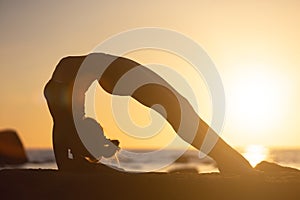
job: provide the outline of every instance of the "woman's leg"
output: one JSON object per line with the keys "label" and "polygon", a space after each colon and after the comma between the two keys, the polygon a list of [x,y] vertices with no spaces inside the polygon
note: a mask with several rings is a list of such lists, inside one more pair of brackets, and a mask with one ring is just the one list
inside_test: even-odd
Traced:
{"label": "woman's leg", "polygon": [[[252,168],[246,159],[240,155],[240,154],[221,139],[198,115],[188,101],[174,90],[170,88],[155,84],[149,84],[141,87],[134,92],[132,96],[134,98],[146,106],[151,107],[166,118],[180,137],[200,151],[205,137],[208,134],[213,137],[217,138],[217,142],[208,154],[211,157],[216,161],[219,169],[223,173],[245,173],[252,170]],[[165,110],[159,109],[159,107],[152,106],[159,103]],[[190,125],[195,127],[191,128]]]}
{"label": "woman's leg", "polygon": [[[130,60],[124,58],[120,58],[113,62],[104,73],[99,82],[102,87],[108,92],[115,95],[130,95],[142,104],[155,110],[166,118],[166,119],[181,138],[199,150],[203,143],[206,134],[211,134],[211,136],[217,138],[217,141],[215,145],[208,155],[214,159],[217,162],[219,170],[223,173],[242,173],[253,170],[252,168],[247,160],[240,154],[221,139],[214,130],[211,129],[198,115],[187,100],[158,75],[146,68]],[[117,83],[125,74],[131,70],[133,70],[137,67],[135,71],[134,76],[128,79],[128,84],[124,87],[124,91],[114,89]],[[134,82],[142,82],[149,83],[137,88],[131,95],[126,92],[131,91],[126,87],[137,86]],[[164,110],[157,106],[155,106],[156,104],[161,105],[164,109]]]}

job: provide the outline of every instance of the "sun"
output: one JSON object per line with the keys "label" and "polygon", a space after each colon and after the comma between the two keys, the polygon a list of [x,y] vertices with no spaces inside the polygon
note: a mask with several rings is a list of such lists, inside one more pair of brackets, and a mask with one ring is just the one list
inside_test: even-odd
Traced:
{"label": "sun", "polygon": [[274,124],[279,122],[284,113],[284,100],[286,95],[285,84],[279,74],[275,73],[271,70],[266,70],[263,68],[253,68],[245,69],[236,72],[232,77],[230,87],[227,94],[227,113],[236,126],[240,127],[244,130],[261,133],[271,128]]}

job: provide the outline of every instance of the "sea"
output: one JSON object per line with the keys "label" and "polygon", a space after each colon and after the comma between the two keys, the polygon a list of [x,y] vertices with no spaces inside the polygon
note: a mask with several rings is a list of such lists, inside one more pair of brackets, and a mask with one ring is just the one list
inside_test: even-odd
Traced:
{"label": "sea", "polygon": [[[185,171],[189,172],[204,173],[218,172],[215,162],[210,157],[200,158],[197,150],[189,149],[184,151],[180,149],[162,150],[154,150],[128,149],[119,151],[115,156],[107,159],[102,158],[100,162],[113,167],[125,169],[126,171],[139,172],[147,172],[151,171],[164,172],[180,172]],[[237,148],[240,153],[249,161],[252,166],[254,166],[262,161],[267,161],[276,163],[280,165],[300,169],[300,148],[267,148],[263,146],[256,145],[252,145],[245,148]],[[52,149],[26,149],[26,153],[30,162],[22,165],[12,166],[1,166],[0,169],[11,168],[22,168],[45,169],[57,169],[57,167]]]}

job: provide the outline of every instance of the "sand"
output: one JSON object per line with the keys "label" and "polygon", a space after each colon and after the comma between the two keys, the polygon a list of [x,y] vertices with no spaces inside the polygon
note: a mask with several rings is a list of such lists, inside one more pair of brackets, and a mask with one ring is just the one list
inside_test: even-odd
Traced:
{"label": "sand", "polygon": [[263,172],[253,175],[221,175],[218,173],[202,174],[192,173],[146,173],[142,174],[113,172],[102,171],[96,172],[61,172],[56,170],[38,169],[5,169],[0,171],[0,199],[250,199],[254,200],[261,199],[300,199],[300,172],[287,170],[282,172]]}

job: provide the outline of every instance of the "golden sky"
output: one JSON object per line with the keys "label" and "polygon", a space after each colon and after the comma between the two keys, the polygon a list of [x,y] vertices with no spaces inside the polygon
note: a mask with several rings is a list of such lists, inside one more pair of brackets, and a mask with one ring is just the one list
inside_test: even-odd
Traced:
{"label": "golden sky", "polygon": [[[0,74],[1,82],[0,89],[1,93],[0,106],[0,129],[11,128],[18,131],[26,147],[50,147],[52,122],[43,95],[43,87],[50,78],[57,63],[62,57],[69,55],[80,55],[89,53],[96,45],[113,35],[132,28],[153,26],[175,30],[190,37],[205,49],[216,65],[224,84],[226,99],[226,119],[222,137],[230,144],[237,146],[256,144],[271,146],[300,146],[300,96],[298,92],[300,88],[300,42],[299,38],[300,32],[300,2],[296,0],[254,1],[210,1],[206,0],[192,1],[127,1],[73,1],[29,1],[0,1],[0,25],[1,29],[0,46]],[[137,142],[123,140],[124,146],[136,146]],[[144,58],[134,53],[131,57],[142,63]],[[202,114],[204,119],[209,118],[209,109]],[[105,130],[117,130],[112,127],[104,127]],[[107,117],[103,115],[101,120],[105,121]],[[205,99],[203,105],[209,107]],[[146,110],[140,109],[140,115]]]}

